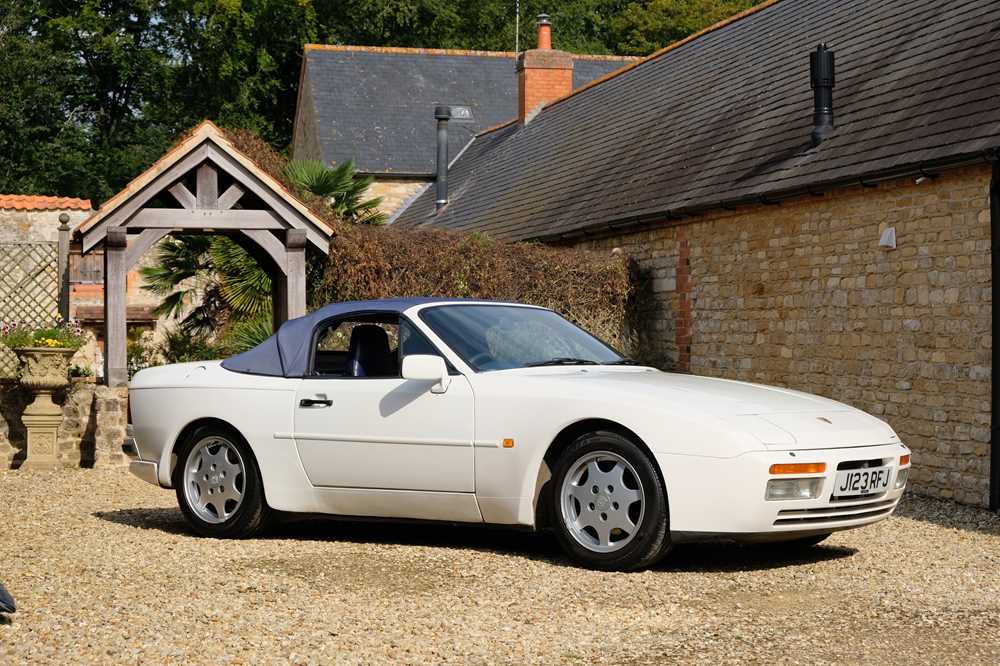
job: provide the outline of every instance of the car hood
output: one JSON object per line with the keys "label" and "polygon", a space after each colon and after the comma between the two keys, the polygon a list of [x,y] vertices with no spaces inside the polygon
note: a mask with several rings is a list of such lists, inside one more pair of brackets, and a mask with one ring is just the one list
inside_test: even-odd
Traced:
{"label": "car hood", "polygon": [[517,372],[562,384],[568,391],[572,385],[578,385],[580,390],[598,390],[607,395],[614,393],[644,402],[651,401],[667,404],[675,404],[722,416],[804,413],[820,411],[853,411],[852,407],[829,399],[789,389],[718,378],[664,372],[648,368],[574,366],[570,367],[526,369]]}
{"label": "car hood", "polygon": [[854,407],[826,398],[790,389],[732,380],[663,372],[649,368],[575,366],[571,368],[540,368],[520,372],[556,383],[552,388],[564,395],[575,393],[574,387],[588,394],[596,389],[605,400],[625,400],[641,408],[663,409],[688,414],[697,413],[718,418],[741,430],[748,432],[770,447],[805,448],[823,448],[853,446],[899,442],[898,437],[886,423]]}

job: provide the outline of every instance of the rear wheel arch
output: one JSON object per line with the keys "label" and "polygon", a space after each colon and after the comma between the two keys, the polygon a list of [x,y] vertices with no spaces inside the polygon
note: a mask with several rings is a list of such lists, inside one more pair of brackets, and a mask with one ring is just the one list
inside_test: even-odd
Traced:
{"label": "rear wheel arch", "polygon": [[200,428],[211,426],[226,429],[241,439],[252,450],[247,440],[237,428],[225,420],[214,417],[203,417],[192,421],[185,425],[174,439],[169,449],[165,453],[164,462],[169,462],[169,476],[172,486],[177,462],[177,452],[190,438]]}
{"label": "rear wheel arch", "polygon": [[[542,466],[547,469],[544,482],[536,484],[533,500],[535,511],[535,528],[541,530],[552,526],[552,514],[546,498],[550,495],[545,491],[551,481],[551,472],[556,461],[570,444],[583,435],[603,431],[613,432],[631,441],[645,453],[659,477],[664,489],[667,490],[664,476],[654,455],[645,442],[634,431],[619,423],[608,419],[592,418],[578,421],[563,428],[551,442],[543,457]],[[543,477],[541,468],[538,472],[538,479]]]}

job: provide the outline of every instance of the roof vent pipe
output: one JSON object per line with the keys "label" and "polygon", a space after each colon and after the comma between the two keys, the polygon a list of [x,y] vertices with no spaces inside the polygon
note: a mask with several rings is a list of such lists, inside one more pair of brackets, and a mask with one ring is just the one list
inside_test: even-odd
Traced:
{"label": "roof vent pipe", "polygon": [[834,52],[828,49],[826,43],[821,43],[814,52],[810,53],[810,69],[811,85],[814,95],[814,113],[813,117],[814,127],[811,134],[812,146],[818,146],[834,131],[833,91],[835,84],[835,63]]}
{"label": "roof vent pipe", "polygon": [[448,204],[448,187],[447,182],[448,160],[448,121],[451,116],[450,106],[437,106],[434,113],[437,123],[437,141],[436,186],[435,213],[439,212]]}

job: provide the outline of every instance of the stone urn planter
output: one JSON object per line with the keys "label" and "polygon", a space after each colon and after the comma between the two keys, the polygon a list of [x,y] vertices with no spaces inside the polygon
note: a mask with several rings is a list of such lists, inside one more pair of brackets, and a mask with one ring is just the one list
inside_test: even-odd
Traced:
{"label": "stone urn planter", "polygon": [[58,468],[57,434],[62,418],[62,409],[52,401],[52,393],[69,385],[69,363],[76,350],[65,348],[37,347],[20,347],[13,350],[21,361],[21,385],[34,394],[34,400],[26,407],[22,417],[27,433],[27,456],[21,468],[33,470]]}

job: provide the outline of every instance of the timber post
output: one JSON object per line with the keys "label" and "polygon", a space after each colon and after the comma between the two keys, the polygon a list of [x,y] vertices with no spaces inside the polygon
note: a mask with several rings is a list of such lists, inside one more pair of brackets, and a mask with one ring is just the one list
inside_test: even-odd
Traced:
{"label": "timber post", "polygon": [[63,322],[70,320],[70,308],[69,253],[71,229],[69,225],[70,218],[68,214],[64,212],[59,215],[58,219],[60,223],[58,230],[58,253],[57,262],[58,284],[58,305],[59,315]]}
{"label": "timber post", "polygon": [[126,229],[122,227],[112,227],[107,229],[105,240],[105,273],[104,306],[105,329],[104,342],[104,377],[108,386],[117,387],[126,385],[128,380],[127,365],[127,313],[126,308],[128,267],[126,263],[127,239]]}

